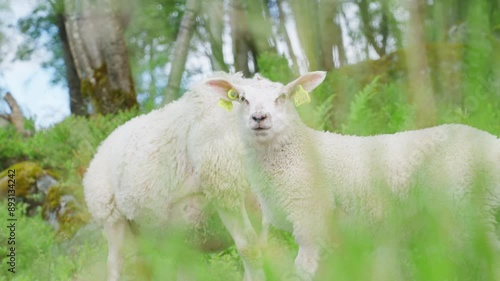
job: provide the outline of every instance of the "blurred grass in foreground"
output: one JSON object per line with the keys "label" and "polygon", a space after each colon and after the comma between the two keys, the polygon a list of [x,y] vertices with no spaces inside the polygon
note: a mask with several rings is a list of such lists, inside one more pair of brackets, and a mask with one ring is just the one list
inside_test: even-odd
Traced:
{"label": "blurred grass in foreground", "polygon": [[[500,255],[491,248],[481,216],[482,202],[474,199],[483,196],[479,181],[477,194],[457,205],[447,199],[443,191],[421,192],[403,201],[386,198],[387,215],[377,221],[362,213],[341,216],[335,225],[339,228],[333,234],[336,244],[325,245],[317,280],[498,280]],[[0,280],[105,280],[107,246],[101,230],[92,225],[87,226],[71,239],[63,242],[58,242],[52,229],[38,217],[30,218],[20,216],[17,225],[17,266],[15,275],[7,275],[5,270],[0,275]],[[202,254],[184,246],[182,237],[166,239],[165,233],[143,229],[139,241],[140,262],[133,262],[129,254],[123,280],[176,280],[177,275],[192,278],[188,280],[241,280],[243,268],[234,246],[222,252],[210,254]],[[298,250],[290,234],[271,228],[268,245],[264,250],[265,269],[269,280],[295,280],[293,261]],[[5,212],[0,212],[0,220],[6,221]],[[2,233],[0,244],[7,245]],[[3,246],[0,255],[5,256]]]}

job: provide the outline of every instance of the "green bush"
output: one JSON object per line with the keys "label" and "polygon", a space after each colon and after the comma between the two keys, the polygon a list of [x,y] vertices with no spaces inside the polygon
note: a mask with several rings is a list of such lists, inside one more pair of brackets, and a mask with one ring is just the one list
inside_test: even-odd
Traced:
{"label": "green bush", "polygon": [[80,176],[88,164],[98,145],[117,127],[138,114],[138,111],[123,111],[116,115],[99,116],[87,118],[74,116],[70,116],[49,128],[38,131],[31,137],[24,137],[16,132],[10,127],[0,129],[0,161],[2,170],[6,168],[15,162],[19,162],[23,160],[28,160],[40,163],[43,167],[55,170],[61,174],[62,178],[69,179],[71,183],[77,184],[80,178],[72,179],[71,177],[75,175]]}

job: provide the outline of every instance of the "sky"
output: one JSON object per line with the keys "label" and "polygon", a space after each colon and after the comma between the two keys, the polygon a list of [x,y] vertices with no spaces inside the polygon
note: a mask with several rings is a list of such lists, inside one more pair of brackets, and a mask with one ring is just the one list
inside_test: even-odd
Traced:
{"label": "sky", "polygon": [[[8,90],[14,97],[20,106],[24,116],[34,118],[35,122],[37,128],[47,127],[62,120],[70,114],[68,90],[64,86],[50,84],[51,76],[50,72],[41,68],[41,62],[49,55],[42,50],[34,54],[30,61],[23,62],[13,60],[17,45],[21,42],[22,38],[20,33],[16,30],[14,26],[18,19],[30,14],[36,4],[36,0],[16,0],[10,2],[10,16],[3,19],[7,25],[12,25],[6,28],[7,37],[9,38],[8,53],[0,67],[0,88],[1,86],[0,95],[3,97]],[[0,111],[4,112],[6,105],[2,104]]]}

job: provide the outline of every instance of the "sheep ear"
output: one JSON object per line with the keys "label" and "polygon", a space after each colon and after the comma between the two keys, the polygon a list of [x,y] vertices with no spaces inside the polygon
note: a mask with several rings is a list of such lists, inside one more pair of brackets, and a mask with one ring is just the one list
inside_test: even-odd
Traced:
{"label": "sheep ear", "polygon": [[228,95],[228,91],[229,91],[234,88],[232,84],[226,80],[224,79],[211,79],[205,82],[205,84],[215,93],[216,93],[222,98],[226,100],[229,100]]}
{"label": "sheep ear", "polygon": [[313,90],[323,82],[326,76],[326,72],[324,71],[314,71],[316,72],[312,72],[306,73],[301,76],[295,80],[291,82],[285,86],[287,91],[289,94],[289,96],[293,96],[294,90],[297,86],[302,86],[302,87],[305,91],[310,92]]}
{"label": "sheep ear", "polygon": [[265,79],[260,73],[256,73],[253,78],[257,80],[264,80]]}
{"label": "sheep ear", "polygon": [[235,86],[231,84],[231,83],[224,79],[211,79],[205,82],[205,83],[213,92],[217,93],[220,98],[218,103],[219,107],[226,109],[227,111],[231,111],[233,107],[233,101],[239,101],[239,93]]}

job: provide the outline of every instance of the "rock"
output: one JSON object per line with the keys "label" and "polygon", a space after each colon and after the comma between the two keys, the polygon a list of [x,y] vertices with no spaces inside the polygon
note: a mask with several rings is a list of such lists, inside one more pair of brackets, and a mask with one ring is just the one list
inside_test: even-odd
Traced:
{"label": "rock", "polygon": [[0,173],[0,198],[6,198],[9,187],[9,170],[14,170],[15,172],[13,179],[15,179],[15,193],[17,202],[23,202],[28,205],[27,210],[27,215],[35,215],[37,207],[42,205],[45,199],[46,194],[49,188],[58,184],[58,182],[52,173],[42,168],[36,163],[28,161],[23,161],[25,162],[16,163]]}
{"label": "rock", "polygon": [[44,169],[36,163],[28,161],[24,161],[13,165],[0,173],[0,198],[6,198],[9,187],[9,170],[15,170],[15,180],[16,202],[25,202],[28,206],[26,215],[31,216],[37,214],[38,207],[42,206],[42,217],[57,231],[59,238],[69,237],[85,222],[89,220],[89,216],[85,211],[72,192],[79,189],[77,188],[62,187],[53,173]]}
{"label": "rock", "polygon": [[0,173],[0,197],[7,197],[8,185],[8,179],[9,181],[8,172],[10,170],[15,170],[14,180],[15,178],[15,185],[16,197],[20,197],[23,198],[32,193],[36,190],[36,179],[42,176],[42,169],[37,163],[25,161],[13,165],[8,168]]}
{"label": "rock", "polygon": [[69,188],[64,189],[59,186],[53,186],[48,189],[42,208],[42,217],[57,231],[60,238],[65,238],[72,237],[73,235],[81,225],[89,220],[89,214],[85,212],[84,208],[76,199],[74,195],[68,192]]}
{"label": "rock", "polygon": [[58,181],[51,176],[49,175],[43,175],[43,176],[37,179],[36,184],[38,190],[43,192],[46,194],[47,194],[50,187],[55,186],[57,185]]}

